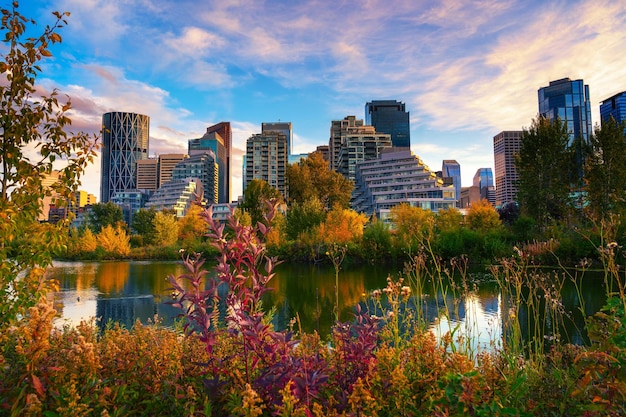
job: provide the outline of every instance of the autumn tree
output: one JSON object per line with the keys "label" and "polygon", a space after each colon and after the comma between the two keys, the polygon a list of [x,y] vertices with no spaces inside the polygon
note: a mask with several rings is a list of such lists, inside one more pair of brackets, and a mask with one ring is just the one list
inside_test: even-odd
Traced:
{"label": "autumn tree", "polygon": [[456,208],[452,207],[442,210],[438,211],[435,216],[435,226],[438,232],[451,232],[458,231],[463,225],[464,221],[463,214]]}
{"label": "autumn tree", "polygon": [[248,183],[244,192],[243,201],[239,204],[238,208],[247,212],[251,218],[252,225],[255,225],[259,222],[263,222],[265,216],[269,210],[268,202],[274,203],[278,201],[282,201],[282,197],[279,191],[275,188],[269,185],[265,180],[254,179]]}
{"label": "autumn tree", "polygon": [[499,214],[495,208],[485,199],[472,203],[466,216],[465,221],[470,230],[472,230],[484,233],[495,231],[502,228],[502,225]]}
{"label": "autumn tree", "polygon": [[517,196],[522,213],[532,218],[540,228],[563,219],[566,215],[569,198],[570,188],[573,178],[578,173],[572,172],[572,164],[571,151],[568,145],[570,138],[566,124],[558,119],[552,120],[542,117],[535,119],[529,129],[524,129],[522,134],[520,150],[516,158],[516,168],[518,173]]}
{"label": "autumn tree", "polygon": [[401,246],[412,250],[416,249],[427,240],[431,238],[434,225],[434,215],[431,211],[422,209],[421,207],[416,207],[406,203],[401,203],[391,208],[390,213],[390,218],[394,228],[397,241]]}
{"label": "autumn tree", "polygon": [[119,224],[115,226],[109,225],[104,226],[98,234],[96,239],[98,246],[102,248],[108,256],[119,257],[124,257],[130,255],[130,238],[123,227]]}
{"label": "autumn tree", "polygon": [[328,245],[333,244],[345,244],[359,241],[363,235],[364,227],[368,220],[366,216],[351,209],[346,209],[337,205],[332,210],[327,213],[325,221],[318,226],[318,235],[321,241]]}
{"label": "autumn tree", "polygon": [[155,244],[163,246],[168,246],[176,243],[178,236],[178,223],[175,215],[160,211],[155,213],[153,221],[155,232]]}
{"label": "autumn tree", "polygon": [[[71,103],[68,97],[63,96],[56,90],[48,91],[36,82],[42,70],[42,61],[51,56],[50,47],[62,40],[57,30],[65,25],[69,13],[54,12],[54,23],[47,25],[38,35],[35,21],[20,14],[17,1],[9,8],[1,8],[0,39],[4,44],[0,52],[0,315],[0,328],[23,316],[54,283],[43,273],[51,262],[53,252],[61,248],[64,237],[68,235],[66,222],[51,224],[38,224],[42,198],[56,194],[59,201],[68,201],[79,184],[80,177],[95,155],[96,138],[81,132],[69,132]],[[58,181],[50,187],[43,187],[44,180],[54,170],[59,171]]]}
{"label": "autumn tree", "polygon": [[622,213],[626,214],[626,139],[625,134],[626,122],[617,123],[613,117],[604,121],[601,127],[596,127],[591,138],[591,151],[586,166],[585,174],[588,209],[596,220],[606,220],[611,214]]}
{"label": "autumn tree", "polygon": [[312,199],[317,199],[327,211],[338,205],[343,208],[349,207],[353,184],[352,182],[334,170],[330,170],[328,162],[324,160],[321,152],[313,152],[309,156],[298,163],[289,165],[286,173],[286,177],[289,193],[289,201],[290,205],[297,203],[301,204]]}
{"label": "autumn tree", "polygon": [[207,232],[207,223],[201,216],[203,209],[200,205],[193,204],[188,209],[184,217],[178,219],[178,239],[188,243],[200,240]]}

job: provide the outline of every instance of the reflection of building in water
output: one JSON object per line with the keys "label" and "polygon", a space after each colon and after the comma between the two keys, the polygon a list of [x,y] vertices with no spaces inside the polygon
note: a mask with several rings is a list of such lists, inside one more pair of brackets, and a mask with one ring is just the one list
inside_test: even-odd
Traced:
{"label": "reflection of building in water", "polygon": [[137,319],[146,324],[148,319],[152,319],[157,313],[157,307],[155,303],[154,296],[150,295],[143,296],[133,297],[107,298],[101,298],[97,300],[96,311],[96,317],[98,320],[98,324],[101,329],[105,327],[110,321],[118,322],[127,328],[131,328]]}

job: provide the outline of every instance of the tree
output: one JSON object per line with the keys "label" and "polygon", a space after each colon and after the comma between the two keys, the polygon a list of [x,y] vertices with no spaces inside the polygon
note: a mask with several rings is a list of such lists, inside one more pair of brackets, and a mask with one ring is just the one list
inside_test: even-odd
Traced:
{"label": "tree", "polygon": [[192,242],[200,239],[207,233],[207,223],[201,216],[203,209],[200,205],[193,204],[188,209],[184,217],[178,219],[178,237],[180,241]]}
{"label": "tree", "polygon": [[435,226],[439,232],[449,232],[458,231],[463,225],[464,220],[463,215],[457,208],[453,207],[438,211],[435,216]]}
{"label": "tree", "polygon": [[132,230],[137,234],[142,236],[144,244],[153,244],[155,237],[155,229],[153,221],[156,213],[152,206],[149,210],[144,208],[138,210],[133,216],[132,223]]}
{"label": "tree", "polygon": [[125,229],[119,224],[115,226],[109,225],[104,226],[98,234],[97,237],[98,246],[102,248],[109,256],[119,257],[123,257],[130,254],[130,238],[127,234]]}
{"label": "tree", "polygon": [[239,208],[249,213],[251,219],[252,225],[256,225],[259,222],[264,222],[264,218],[269,209],[267,202],[281,201],[282,197],[279,191],[275,188],[269,185],[265,180],[254,179],[248,183],[244,192],[243,201],[239,204]]}
{"label": "tree", "polygon": [[[51,55],[49,46],[62,41],[57,29],[65,25],[68,13],[54,12],[55,22],[45,27],[40,35],[34,36],[35,22],[18,13],[18,2],[13,2],[12,9],[1,8],[2,19],[0,25],[2,47],[0,57],[0,285],[0,328],[24,315],[54,283],[44,275],[44,270],[52,262],[52,253],[60,248],[67,233],[67,223],[41,224],[37,222],[42,199],[55,193],[59,201],[68,201],[87,165],[94,160],[97,139],[84,133],[67,132],[71,122],[68,116],[71,106],[69,98],[62,98],[57,90],[47,91],[35,82],[41,71],[40,62]],[[43,181],[54,170],[59,171],[58,181],[50,187],[43,187]]]}
{"label": "tree", "polygon": [[339,244],[341,245],[360,240],[363,235],[364,226],[368,220],[366,216],[351,209],[345,209],[337,205],[328,213],[325,220],[318,228],[318,233],[319,239],[327,245],[334,244]]}
{"label": "tree", "polygon": [[397,239],[402,246],[407,247],[412,250],[432,237],[432,233],[434,224],[434,215],[431,211],[425,210],[419,207],[414,207],[407,203],[402,203],[391,208],[390,212],[391,220],[394,225]]}
{"label": "tree", "polygon": [[500,229],[502,225],[499,214],[491,204],[485,199],[480,200],[480,201],[472,203],[465,220],[470,230],[486,233]]}
{"label": "tree", "polygon": [[106,203],[99,203],[92,205],[88,220],[91,229],[98,233],[100,232],[103,227],[108,226],[114,226],[114,227],[123,222],[123,212],[121,208],[112,202],[110,201]]}
{"label": "tree", "polygon": [[323,222],[326,217],[326,211],[321,202],[316,197],[302,202],[293,202],[287,213],[286,224],[286,234],[288,239],[292,240],[296,240],[300,234],[311,230]]}
{"label": "tree", "polygon": [[167,246],[176,243],[178,236],[178,223],[174,214],[168,214],[161,211],[156,213],[153,222],[155,230],[155,244],[163,246]]}
{"label": "tree", "polygon": [[591,138],[591,151],[586,166],[585,174],[588,209],[597,220],[607,219],[612,213],[623,213],[626,208],[626,138],[624,133],[626,128],[626,122],[618,123],[612,118],[605,120],[601,127],[596,127]]}
{"label": "tree", "polygon": [[552,121],[543,117],[534,120],[529,130],[524,129],[522,134],[520,150],[516,158],[516,167],[518,174],[518,186],[517,197],[522,213],[534,219],[537,225],[542,228],[556,221],[562,220],[566,215],[569,198],[570,186],[576,173],[572,171],[570,147],[568,145],[570,139],[566,124],[558,119]]}
{"label": "tree", "polygon": [[324,160],[321,152],[314,152],[296,164],[289,165],[287,169],[286,176],[289,192],[289,201],[290,205],[297,203],[303,203],[314,198],[318,200],[327,211],[338,205],[343,208],[349,207],[353,184],[352,182],[334,170],[330,170],[328,162]]}

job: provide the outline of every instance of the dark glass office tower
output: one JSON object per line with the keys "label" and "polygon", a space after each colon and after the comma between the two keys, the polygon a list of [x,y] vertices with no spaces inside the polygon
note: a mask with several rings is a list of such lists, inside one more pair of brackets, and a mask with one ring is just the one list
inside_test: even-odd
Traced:
{"label": "dark glass office tower", "polygon": [[405,109],[405,104],[401,102],[393,100],[374,100],[365,104],[365,116],[366,124],[375,127],[377,133],[386,133],[391,135],[392,145],[396,150],[410,149],[410,134],[409,113]]}
{"label": "dark glass office tower", "polygon": [[144,115],[122,112],[110,112],[104,114],[102,118],[102,141],[101,172],[101,202],[106,204],[117,192],[136,188],[136,171],[137,161],[148,159],[149,125],[149,117]]}
{"label": "dark glass office tower", "polygon": [[589,86],[584,84],[583,80],[571,80],[567,77],[556,81],[551,81],[547,87],[543,87],[538,90],[539,110],[540,115],[550,120],[554,120],[558,118],[567,125],[568,130],[570,134],[570,143],[576,138],[581,138],[588,143],[592,131],[591,110],[589,90]]}
{"label": "dark glass office tower", "polygon": [[610,117],[614,118],[616,122],[620,123],[622,122],[626,122],[626,92],[622,92],[606,99],[601,102],[600,107],[601,123],[605,123]]}

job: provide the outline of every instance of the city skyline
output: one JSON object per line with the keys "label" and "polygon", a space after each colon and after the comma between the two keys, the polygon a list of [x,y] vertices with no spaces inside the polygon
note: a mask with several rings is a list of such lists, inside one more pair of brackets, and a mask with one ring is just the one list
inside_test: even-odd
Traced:
{"label": "city skyline", "polygon": [[[118,1],[46,1],[21,3],[21,13],[36,20],[40,29],[52,21],[51,10],[71,11],[67,26],[59,30],[64,42],[50,47],[53,57],[42,62],[41,86],[49,90],[56,87],[73,99],[72,131],[98,132],[103,114],[112,111],[131,112],[150,116],[150,155],[185,152],[188,140],[202,136],[208,126],[230,120],[233,133],[232,185],[234,199],[240,194],[242,159],[247,138],[261,131],[262,122],[292,122],[294,153],[309,152],[328,142],[331,122],[352,115],[364,120],[364,103],[374,100],[398,100],[406,104],[411,126],[411,149],[431,170],[438,170],[445,158],[460,163],[463,187],[470,185],[477,168],[493,168],[493,138],[498,132],[526,128],[538,114],[537,89],[561,78],[581,79],[589,86],[593,126],[599,123],[599,102],[626,89],[621,73],[626,60],[621,50],[626,33],[626,5],[616,1],[567,1],[551,4],[535,1],[476,2],[446,1],[433,5],[429,2],[383,0],[334,2],[266,2]],[[99,196],[100,159],[89,167],[81,188]]]}

